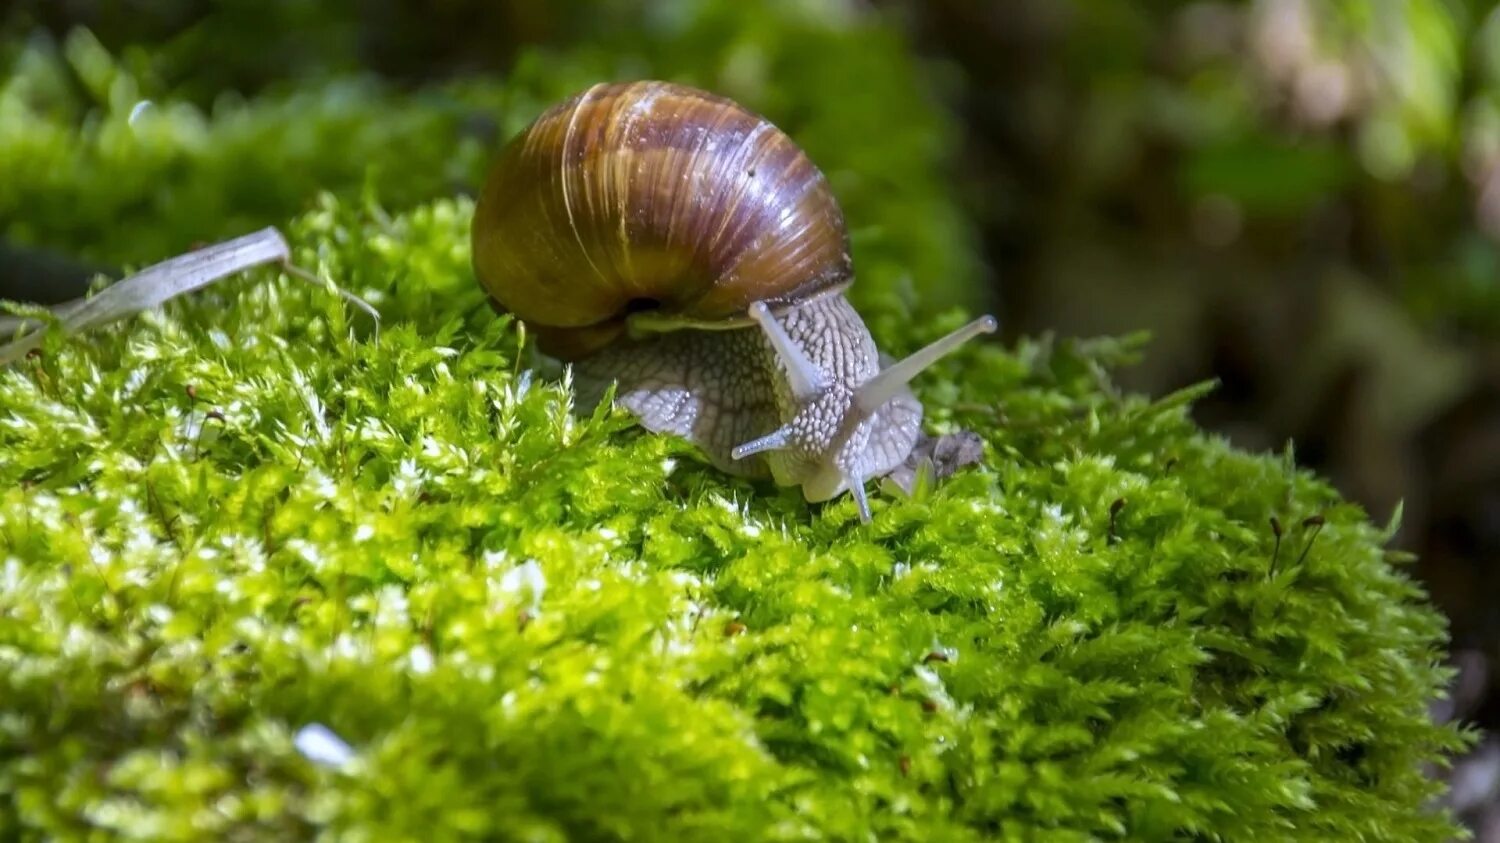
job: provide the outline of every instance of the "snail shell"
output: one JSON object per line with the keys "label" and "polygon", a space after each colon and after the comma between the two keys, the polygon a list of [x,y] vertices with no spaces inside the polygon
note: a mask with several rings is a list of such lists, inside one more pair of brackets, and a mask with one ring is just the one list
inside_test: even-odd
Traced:
{"label": "snail shell", "polygon": [[771,123],[725,98],[676,84],[648,81],[597,85],[546,111],[501,153],[478,200],[473,227],[473,259],[477,276],[501,309],[512,312],[538,333],[541,350],[566,359],[579,359],[617,339],[631,315],[649,311],[655,324],[744,324],[748,305],[759,300],[776,309],[846,285],[852,277],[845,221],[823,175],[803,151]]}

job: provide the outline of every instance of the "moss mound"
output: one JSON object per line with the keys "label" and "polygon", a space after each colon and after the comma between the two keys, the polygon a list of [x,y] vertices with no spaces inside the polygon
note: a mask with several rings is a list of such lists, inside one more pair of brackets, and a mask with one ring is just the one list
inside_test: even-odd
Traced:
{"label": "moss mound", "polygon": [[[1429,722],[1424,706],[1441,685],[1442,623],[1382,548],[1385,532],[1287,459],[1247,455],[1199,433],[1185,416],[1193,392],[1152,401],[1115,393],[1105,371],[1129,357],[1129,344],[1102,342],[970,347],[919,384],[937,430],[962,422],[986,439],[987,462],[909,500],[877,495],[874,524],[862,528],[848,498],[823,507],[718,474],[673,440],[641,434],[619,413],[571,414],[568,384],[531,377],[516,326],[489,313],[467,267],[468,201],[438,201],[395,216],[327,200],[288,229],[299,259],[376,301],[386,317],[378,340],[328,292],[263,271],[84,340],[51,338],[42,354],[0,374],[0,836],[171,840],[305,837],[323,831],[341,839],[1029,839],[1444,839],[1454,828],[1425,804],[1437,787],[1421,769],[1461,739]],[[909,346],[957,323],[958,313],[889,339]]]}

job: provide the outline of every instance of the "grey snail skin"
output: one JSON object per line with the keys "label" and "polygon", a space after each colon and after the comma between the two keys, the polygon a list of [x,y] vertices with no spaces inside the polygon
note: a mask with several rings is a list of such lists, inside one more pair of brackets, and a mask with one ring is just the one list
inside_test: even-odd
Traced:
{"label": "grey snail skin", "polygon": [[865,485],[906,462],[921,436],[922,407],[907,386],[914,376],[968,339],[996,329],[994,318],[983,316],[902,360],[886,365],[863,321],[844,296],[854,279],[844,218],[825,178],[804,152],[770,122],[727,99],[685,86],[655,81],[595,85],[548,110],[504,148],[490,172],[477,203],[471,231],[474,271],[497,308],[524,321],[543,353],[571,363],[580,385],[616,383],[616,402],[650,431],[683,436],[724,472],[800,487],[809,503],[852,493],[863,521],[871,520]]}

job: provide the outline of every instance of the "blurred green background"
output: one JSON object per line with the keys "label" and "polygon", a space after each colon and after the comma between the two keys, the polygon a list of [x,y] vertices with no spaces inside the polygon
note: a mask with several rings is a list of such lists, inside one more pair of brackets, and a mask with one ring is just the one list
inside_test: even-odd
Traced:
{"label": "blurred green background", "polygon": [[[1151,333],[1153,339],[1127,385],[1156,394],[1214,377],[1222,386],[1197,408],[1200,422],[1250,449],[1278,449],[1293,440],[1299,461],[1328,475],[1379,522],[1404,505],[1399,544],[1419,555],[1418,571],[1451,619],[1460,678],[1438,717],[1463,717],[1492,730],[1500,723],[1500,137],[1500,18],[1492,4],[1451,0],[1265,0],[1210,2],[1071,0],[840,2],[418,0],[14,0],[0,12],[0,296],[53,302],[77,294],[92,271],[138,265],[305,211],[320,191],[378,198],[391,211],[439,195],[474,191],[493,150],[550,102],[601,79],[650,76],[700,84],[739,99],[785,127],[826,170],[849,218],[857,261],[906,268],[900,276],[860,277],[856,303],[892,302],[923,317],[955,305],[998,312],[1007,336]],[[1500,841],[1500,749],[1492,741],[1456,769],[1455,805],[1481,834]]]}

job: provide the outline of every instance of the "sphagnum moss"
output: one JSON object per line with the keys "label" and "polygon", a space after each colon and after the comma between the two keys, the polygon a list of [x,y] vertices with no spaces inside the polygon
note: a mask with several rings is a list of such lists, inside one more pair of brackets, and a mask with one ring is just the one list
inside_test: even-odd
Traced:
{"label": "sphagnum moss", "polygon": [[468,202],[439,201],[390,220],[326,202],[289,229],[298,257],[377,303],[386,317],[379,335],[327,292],[260,272],[87,338],[51,338],[41,355],[0,373],[0,838],[506,840],[1446,839],[1455,828],[1426,804],[1439,788],[1421,769],[1463,741],[1424,713],[1441,684],[1442,621],[1381,548],[1385,535],[1320,481],[1280,458],[1247,455],[1197,431],[1185,415],[1193,392],[1155,401],[1114,395],[1101,372],[1129,349],[1112,342],[968,348],[920,384],[935,428],[963,422],[987,440],[986,462],[912,501],[878,495],[875,523],[862,528],[848,499],[822,507],[714,472],[679,442],[639,432],[618,412],[573,413],[567,381],[532,376],[517,327],[488,311],[468,268]]}

